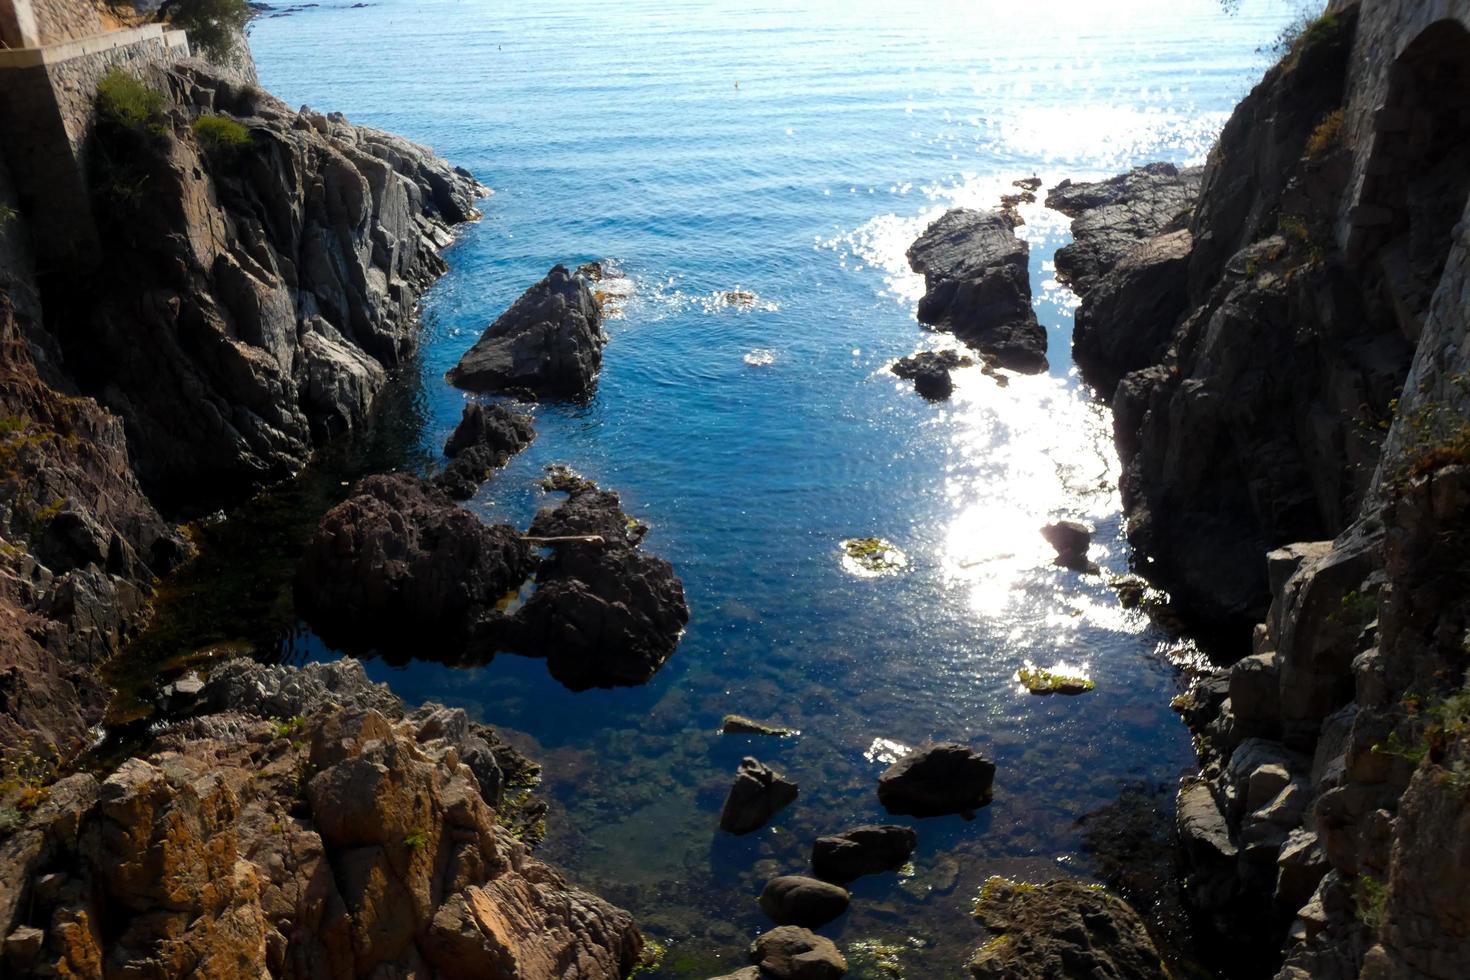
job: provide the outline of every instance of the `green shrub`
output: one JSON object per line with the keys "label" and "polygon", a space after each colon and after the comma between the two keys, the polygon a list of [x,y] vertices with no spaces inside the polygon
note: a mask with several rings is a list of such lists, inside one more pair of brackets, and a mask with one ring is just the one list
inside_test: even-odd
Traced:
{"label": "green shrub", "polygon": [[157,134],[163,131],[165,123],[164,111],[165,97],[134,76],[114,67],[103,77],[97,88],[97,106],[104,119],[129,129]]}
{"label": "green shrub", "polygon": [[191,127],[200,144],[209,150],[226,152],[237,151],[249,146],[251,142],[251,134],[248,128],[231,118],[215,114],[204,114],[194,120]]}
{"label": "green shrub", "polygon": [[159,9],[159,19],[186,31],[193,49],[215,63],[226,61],[234,54],[237,38],[252,14],[247,0],[167,0]]}

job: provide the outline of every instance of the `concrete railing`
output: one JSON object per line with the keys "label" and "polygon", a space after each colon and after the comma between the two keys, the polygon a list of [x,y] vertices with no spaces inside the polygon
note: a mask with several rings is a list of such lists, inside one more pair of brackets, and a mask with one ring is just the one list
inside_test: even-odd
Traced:
{"label": "concrete railing", "polygon": [[140,27],[111,31],[85,38],[28,48],[0,49],[0,68],[28,68],[55,64],[76,58],[91,55],[156,39],[161,40],[166,48],[187,57],[189,53],[188,42],[184,30],[167,30],[162,24],[151,24]]}

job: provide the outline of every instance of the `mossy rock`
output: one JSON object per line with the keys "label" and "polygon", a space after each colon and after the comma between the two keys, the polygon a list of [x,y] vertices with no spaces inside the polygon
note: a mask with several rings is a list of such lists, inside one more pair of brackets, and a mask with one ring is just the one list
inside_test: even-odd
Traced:
{"label": "mossy rock", "polygon": [[1029,662],[1015,673],[1017,679],[1031,694],[1044,695],[1054,694],[1077,695],[1093,690],[1095,686],[1094,682],[1085,674],[1062,665],[1050,669],[1037,667]]}
{"label": "mossy rock", "polygon": [[880,537],[848,538],[840,542],[843,553],[843,564],[846,569],[856,574],[873,576],[898,572],[908,567],[908,558],[894,543]]}

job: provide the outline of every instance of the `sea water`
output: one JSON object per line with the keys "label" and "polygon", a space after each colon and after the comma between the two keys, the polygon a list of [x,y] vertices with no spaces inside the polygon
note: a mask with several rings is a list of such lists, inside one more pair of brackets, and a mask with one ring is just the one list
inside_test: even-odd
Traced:
{"label": "sea water", "polygon": [[[399,650],[367,667],[411,703],[429,698],[465,708],[541,760],[552,810],[542,855],[580,884],[631,910],[647,934],[669,948],[657,976],[704,977],[743,966],[743,946],[768,926],[753,901],[769,876],[806,871],[813,838],[886,818],[874,796],[878,774],[898,755],[929,740],[966,742],[997,760],[995,800],[976,817],[917,820],[919,849],[910,868],[856,882],[851,913],[822,930],[850,952],[857,976],[957,976],[983,934],[967,914],[980,883],[997,872],[1035,881],[1094,872],[1078,820],[1132,787],[1163,802],[1193,761],[1188,734],[1169,708],[1191,643],[1121,605],[1108,580],[1128,571],[1108,407],[1080,382],[1069,355],[1075,297],[1055,281],[1052,254],[1068,240],[1068,220],[1038,204],[1022,206],[1038,315],[1049,334],[1051,372],[998,384],[975,369],[957,372],[954,398],[929,404],[887,370],[897,356],[954,344],[914,321],[922,286],[902,254],[929,221],[951,206],[994,207],[1016,178],[1098,178],[1152,160],[1201,163],[1229,112],[1269,62],[1268,45],[1300,11],[1293,3],[1247,0],[1229,13],[1215,0],[726,3],[485,0],[331,0],[265,11],[251,29],[262,84],[280,97],[424,141],[495,191],[449,252],[450,272],[424,298],[424,353],[407,371],[419,448],[435,457],[467,398],[441,379],[482,329],[554,264],[614,259],[633,289],[612,320],[599,389],[590,404],[535,406],[536,440],[470,504],[487,519],[521,524],[556,498],[537,487],[544,466],[560,462],[620,493],[626,510],[652,527],[644,547],[675,565],[693,613],[679,650],[645,687],[568,693],[536,661],[507,656],[473,669],[449,666],[454,650]],[[800,798],[759,833],[736,839],[717,830],[719,808],[741,755],[753,754],[800,783]],[[1061,517],[1095,526],[1093,576],[1056,568],[1038,528]],[[1097,686],[1079,697],[1034,697],[1015,681],[1026,662],[1083,670]],[[869,577],[843,561],[840,541],[874,535],[890,540],[908,560],[896,573]],[[800,730],[786,739],[716,734],[728,711]],[[294,660],[336,657],[307,631],[295,631],[283,651]],[[738,288],[756,299],[732,305],[720,295]]]}

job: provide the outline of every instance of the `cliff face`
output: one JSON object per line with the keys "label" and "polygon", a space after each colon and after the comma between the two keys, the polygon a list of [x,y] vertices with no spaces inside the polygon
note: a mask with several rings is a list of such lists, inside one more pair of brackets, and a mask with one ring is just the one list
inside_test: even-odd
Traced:
{"label": "cliff face", "polygon": [[297,470],[320,440],[360,425],[389,371],[416,350],[418,297],[445,268],[436,251],[450,242],[447,226],[476,217],[477,181],[406,140],[306,110],[294,112],[270,97],[190,63],[166,74],[169,108],[141,126],[103,118],[98,126],[92,174],[104,254],[95,292],[78,305],[67,294],[46,296],[69,364],[86,387],[125,420],[143,484],[166,505],[195,506]]}
{"label": "cliff face", "polygon": [[1148,570],[1185,603],[1216,622],[1257,621],[1248,657],[1198,682],[1179,706],[1200,738],[1202,771],[1179,796],[1178,819],[1192,905],[1235,933],[1254,926],[1263,942],[1285,939],[1282,978],[1470,976],[1470,897],[1465,860],[1470,714],[1470,604],[1465,587],[1470,537],[1470,214],[1470,2],[1333,3],[1235,112],[1206,168],[1200,196],[1187,220],[1145,239],[1082,297],[1091,326],[1132,357],[1156,327],[1157,306],[1133,318],[1118,296],[1151,280],[1180,298],[1162,358],[1123,377],[1113,398],[1131,537],[1153,561]]}

